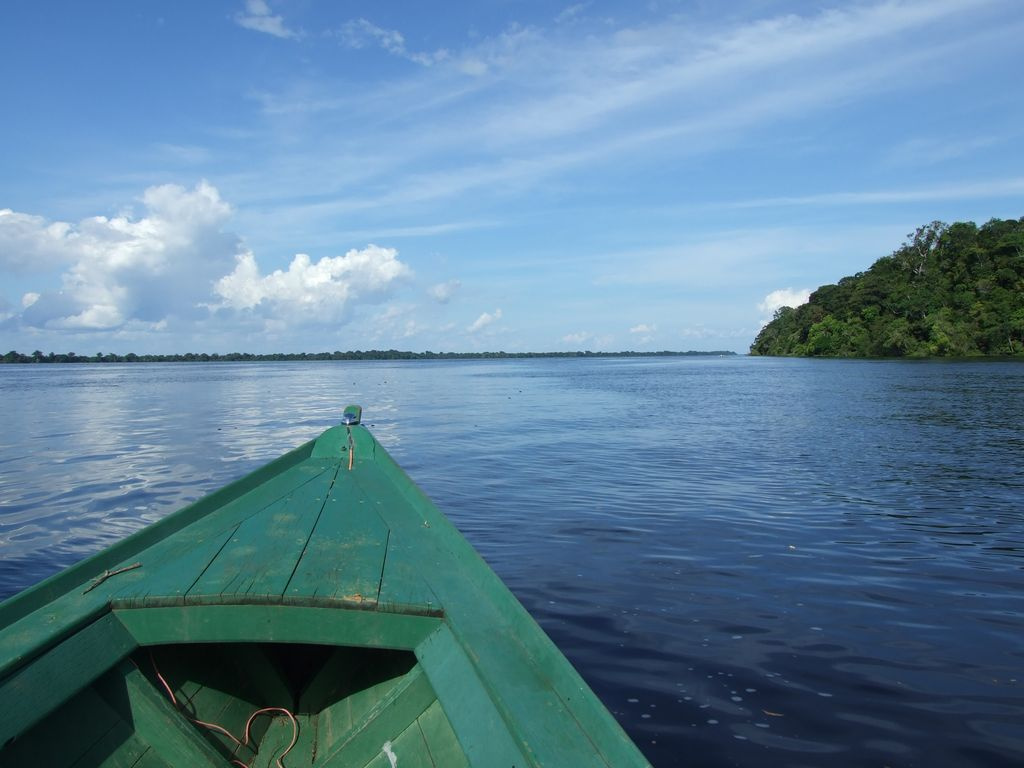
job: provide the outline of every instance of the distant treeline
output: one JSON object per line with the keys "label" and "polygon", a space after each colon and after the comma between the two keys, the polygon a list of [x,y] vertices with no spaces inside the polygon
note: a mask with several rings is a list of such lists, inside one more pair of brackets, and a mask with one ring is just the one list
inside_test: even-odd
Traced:
{"label": "distant treeline", "polygon": [[371,360],[511,359],[528,358],[631,357],[713,356],[734,355],[732,351],[715,351],[599,352],[585,351],[563,352],[419,352],[392,350],[342,351],[310,353],[280,353],[262,354],[233,352],[229,353],[137,354],[98,353],[94,355],[79,355],[75,353],[44,353],[38,350],[28,355],[12,350],[4,354],[0,362],[12,364],[53,363],[142,363],[165,362],[258,362],[291,361]]}
{"label": "distant treeline", "polygon": [[1024,218],[1017,220],[992,220],[980,227],[970,221],[948,225],[938,222],[919,228],[909,241],[889,256],[877,260],[867,271],[843,278],[837,284],[820,286],[801,307],[782,307],[758,335],[750,349],[752,355],[778,355],[850,357],[955,357],[1024,355]]}

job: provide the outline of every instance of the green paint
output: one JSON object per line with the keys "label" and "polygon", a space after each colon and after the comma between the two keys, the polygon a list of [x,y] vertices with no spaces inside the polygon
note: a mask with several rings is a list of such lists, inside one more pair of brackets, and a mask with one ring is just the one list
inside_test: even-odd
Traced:
{"label": "green paint", "polygon": [[[58,768],[76,763],[95,743],[120,723],[121,717],[91,688],[87,688],[79,694],[72,697],[46,719],[36,724],[3,751],[3,765],[39,768]],[[61,724],[60,738],[54,738],[54,721]]]}
{"label": "green paint", "polygon": [[335,603],[328,603],[319,608],[306,605],[227,605],[160,607],[146,609],[116,610],[116,615],[140,645],[155,645],[163,643],[228,643],[252,641],[394,648],[411,650],[440,625],[438,618],[371,611],[339,609]]}
{"label": "green paint", "polygon": [[130,653],[135,648],[135,641],[113,615],[107,614],[37,659],[6,678],[0,688],[0,746],[54,710]]}
{"label": "green paint", "polygon": [[[647,763],[577,673],[475,551],[362,426],[351,424],[328,429],[321,437],[0,606],[0,765],[45,750],[50,727],[75,734],[66,753],[54,752],[46,767],[216,765],[240,750],[229,740],[194,724],[189,717],[216,722],[241,738],[247,718],[260,707],[286,707],[296,713],[300,739],[284,761],[287,768],[380,765],[391,768],[388,750],[405,766],[643,766]],[[290,720],[260,716],[252,732],[260,751],[253,765],[270,765],[292,738]],[[150,653],[179,700],[176,708],[159,683]],[[361,419],[358,407],[349,407],[350,423]],[[130,653],[137,667],[121,660]]]}

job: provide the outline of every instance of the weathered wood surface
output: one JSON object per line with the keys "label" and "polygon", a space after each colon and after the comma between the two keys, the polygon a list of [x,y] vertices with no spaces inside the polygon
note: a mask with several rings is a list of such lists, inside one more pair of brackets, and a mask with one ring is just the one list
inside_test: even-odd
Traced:
{"label": "weathered wood surface", "polygon": [[[272,464],[148,528],[0,606],[0,747],[69,701],[136,648],[174,643],[299,643],[413,651],[418,662],[405,681],[372,705],[392,708],[387,718],[375,710],[360,727],[336,705],[318,714],[316,737],[303,733],[302,748],[318,755],[315,765],[390,765],[380,745],[424,757],[423,765],[480,766],[641,766],[647,763],[579,676],[473,549],[362,426],[336,427]],[[164,754],[184,755],[197,747],[172,727],[155,754],[144,748],[157,737],[150,727],[125,735],[111,726],[110,766],[132,759],[142,766]],[[134,692],[129,711],[150,722],[176,713],[134,689],[146,681],[128,673],[121,685]],[[76,672],[52,678],[56,663],[73,656]],[[82,650],[103,631],[113,640],[95,653]],[[227,702],[239,712],[224,714],[235,721],[253,702]],[[321,677],[312,690],[331,690],[339,681]],[[344,732],[349,748],[330,741],[335,731]],[[199,750],[196,765],[212,758]],[[199,686],[196,697],[213,695]]]}

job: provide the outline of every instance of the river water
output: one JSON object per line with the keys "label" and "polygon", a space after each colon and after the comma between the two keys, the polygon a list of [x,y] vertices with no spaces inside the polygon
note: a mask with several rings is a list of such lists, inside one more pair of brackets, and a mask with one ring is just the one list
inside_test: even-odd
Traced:
{"label": "river water", "polygon": [[0,366],[0,596],[10,595],[238,477],[337,423],[344,404],[362,403],[365,423],[483,555],[586,678],[655,766],[1018,766],[1024,763],[1024,364],[1012,363],[793,360],[737,357],[460,361]]}

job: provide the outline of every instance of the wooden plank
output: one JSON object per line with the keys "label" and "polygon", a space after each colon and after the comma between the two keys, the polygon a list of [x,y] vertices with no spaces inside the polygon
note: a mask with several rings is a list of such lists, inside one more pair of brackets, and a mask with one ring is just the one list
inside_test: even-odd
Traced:
{"label": "wooden plank", "polygon": [[[162,755],[154,748],[149,748],[135,764],[132,768],[178,768],[179,764],[168,762],[164,760]],[[187,765],[193,765],[193,762]]]}
{"label": "wooden plank", "polygon": [[337,665],[325,668],[317,681],[317,688],[302,698],[305,703],[317,705],[320,713],[318,723],[321,751],[330,752],[336,744],[343,743],[373,713],[379,711],[382,702],[394,697],[396,691],[408,684],[408,677],[416,662],[414,656],[408,652],[393,652],[368,649],[353,649],[347,656],[353,670],[339,679],[336,687],[329,689],[324,683],[338,672]]}
{"label": "wooden plank", "polygon": [[282,674],[277,662],[269,656],[262,645],[252,642],[245,642],[223,647],[221,654],[223,664],[231,669],[236,679],[244,681],[247,689],[251,691],[254,700],[268,706],[294,707],[294,696]]}
{"label": "wooden plank", "polygon": [[[452,768],[447,765],[434,762],[429,749],[417,720],[408,727],[392,742],[390,752],[395,758],[396,764],[400,764],[404,768]],[[386,758],[390,756],[385,753]]]}
{"label": "wooden plank", "polygon": [[315,441],[311,451],[311,458],[327,458],[336,460],[344,458],[347,467],[347,456],[349,449],[349,439],[352,431],[343,426],[339,425],[330,428],[320,435]]}
{"label": "wooden plank", "polygon": [[[457,645],[468,662],[499,720],[507,725],[508,745],[538,762],[556,763],[570,755],[582,764],[607,765],[622,757],[622,764],[645,765],[642,757],[610,715],[583,685],[571,667],[467,542],[379,446],[364,446],[359,438],[356,450],[373,459],[349,474],[377,504],[378,512],[389,526],[395,546],[389,548],[380,601],[382,607],[392,600],[399,604],[413,602],[408,595],[425,572],[431,592],[442,602]],[[535,659],[524,647],[518,633],[538,634],[544,641],[536,644],[544,653]],[[597,736],[600,748],[588,730],[606,731],[608,736]],[[455,727],[460,741],[470,753],[462,733]],[[440,695],[443,706],[449,706],[449,697]],[[607,746],[612,756],[601,755]]]}
{"label": "wooden plank", "polygon": [[[75,589],[50,603],[46,608],[29,615],[0,632],[0,677],[10,674],[14,669],[53,647],[106,612],[109,601],[142,605],[147,602],[151,590],[163,591],[173,594],[166,602],[181,603],[181,585],[191,586],[194,577],[190,578],[183,564],[207,554],[210,559],[230,532],[210,531],[212,521],[217,524],[214,515],[169,539],[159,542],[145,552],[142,560],[118,563],[111,569],[112,575],[93,589]],[[120,569],[132,565],[141,566],[117,573]]]}
{"label": "wooden plank", "polygon": [[171,643],[261,642],[300,643],[319,645],[344,645],[411,650],[440,625],[440,618],[344,609],[286,605],[261,605],[255,604],[166,607],[137,609],[118,609],[113,612],[141,646]]}
{"label": "wooden plank", "polygon": [[[182,645],[153,648],[153,662],[175,693],[179,710],[187,717],[218,725],[239,739],[243,738],[244,725],[251,713],[264,705],[258,694],[258,686],[253,680],[259,674],[243,674],[228,660],[239,648],[235,645]],[[198,726],[197,731],[212,744],[217,745],[225,755],[236,754],[237,743],[217,730]],[[267,726],[266,722],[260,722],[254,729],[254,739],[258,739]],[[155,679],[155,671],[147,668],[146,673],[153,685],[160,685]]]}
{"label": "wooden plank", "polygon": [[[459,631],[463,643],[474,648],[477,653],[477,667],[485,670],[489,686],[501,691],[501,700],[510,720],[530,726],[518,729],[523,740],[529,742],[547,762],[553,755],[566,752],[582,755],[593,754],[593,765],[621,766],[649,764],[583,679],[529,615],[520,607],[503,625],[496,624],[490,633],[471,622],[459,622]],[[537,717],[537,712],[546,712],[545,717]],[[495,635],[501,636],[501,642],[495,642]]]}
{"label": "wooden plank", "polygon": [[318,715],[292,710],[298,721],[299,730],[298,741],[284,762],[285,768],[310,768],[316,764],[316,756],[319,750],[318,723]]}
{"label": "wooden plank", "polygon": [[381,609],[396,612],[408,612],[437,615],[443,612],[442,602],[424,579],[424,572],[443,565],[424,556],[429,552],[420,547],[421,529],[429,526],[429,522],[419,517],[415,508],[410,505],[398,486],[372,463],[368,463],[356,472],[339,474],[340,493],[347,493],[364,500],[389,528],[386,557],[382,574],[378,603]]}
{"label": "wooden plank", "polygon": [[[467,656],[521,750],[539,764],[557,763],[569,754],[581,765],[610,766],[647,764],[633,744],[563,656],[495,575],[464,578],[474,569],[466,568],[460,581],[450,575],[459,570],[456,564],[451,571],[436,573],[431,583],[450,607],[446,616],[453,636]],[[438,687],[441,703],[447,707],[449,702]],[[461,743],[469,750],[461,731],[455,728]],[[448,553],[458,563],[460,553]],[[462,564],[470,559],[466,552]]]}
{"label": "wooden plank", "polygon": [[[4,766],[31,766],[35,768],[63,768],[74,763],[121,720],[116,712],[91,688],[85,688],[82,692],[51,713],[50,717],[38,723],[13,741],[3,752]],[[60,738],[54,738],[54,722],[61,723]]]}
{"label": "wooden plank", "polygon": [[185,603],[204,604],[281,596],[309,539],[314,526],[326,501],[334,476],[333,472],[325,472],[262,509],[260,514],[246,519],[185,596]]}
{"label": "wooden plank", "polygon": [[134,665],[122,663],[118,669],[111,672],[94,685],[104,699],[125,721],[133,723],[137,737],[152,747],[169,766],[193,766],[197,768],[223,768],[225,758],[201,736],[193,725],[176,709],[162,690],[157,690]]}
{"label": "wooden plank", "polygon": [[[408,504],[404,512],[397,502],[382,509],[380,514],[394,531],[401,527],[399,517],[422,521],[414,528],[404,525],[413,545],[407,555],[417,559],[431,587],[445,606],[446,623],[468,656],[521,749],[540,764],[558,764],[570,757],[580,765],[648,766],[647,762],[575,670],[483,560],[379,445],[373,455],[381,475],[404,495]],[[443,705],[447,707],[450,699],[437,689]],[[469,749],[457,727],[460,742]]]}
{"label": "wooden plank", "polygon": [[75,762],[70,764],[71,768],[134,768],[150,748],[134,736],[132,727],[120,719],[116,725],[99,739]]}
{"label": "wooden plank", "polygon": [[[257,513],[269,503],[337,467],[323,460],[311,460],[269,478],[267,484],[231,501],[221,508],[210,508],[206,500],[186,509],[182,513],[199,505],[206,513],[193,525],[183,530],[174,529],[172,536],[151,541],[151,548],[140,551],[134,545],[125,549],[123,545],[150,541],[152,537],[136,534],[104,552],[122,552],[126,556],[120,559],[105,555],[101,560],[111,572],[140,561],[143,566],[113,576],[86,592],[91,583],[90,578],[103,571],[88,571],[67,593],[57,596],[49,595],[48,588],[38,593],[32,590],[3,604],[0,612],[10,618],[48,596],[49,602],[33,613],[29,612],[0,631],[0,678],[10,674],[23,663],[45,652],[106,611],[109,602],[128,605],[167,602],[151,598],[146,581],[152,571],[167,563],[171,569],[168,577],[174,585],[174,563],[182,558],[189,562],[190,555],[212,545],[203,543],[224,535],[245,519]],[[68,570],[77,573],[94,559],[90,559]],[[182,580],[199,575],[181,570]],[[145,529],[156,528],[164,531],[163,520]],[[180,596],[173,596],[168,602],[180,602]],[[22,608],[7,610],[13,603]],[[199,562],[191,567],[206,566]]]}
{"label": "wooden plank", "polygon": [[288,489],[302,480],[289,471],[299,465],[299,474],[322,471],[330,462],[315,460],[302,465],[309,457],[315,442],[311,441],[257,470],[165,518],[140,530],[118,543],[47,579],[35,586],[0,604],[0,626],[7,626],[80,586],[87,584],[93,577],[122,563],[130,562],[138,553],[215,511],[227,508],[239,500],[243,509],[249,502],[242,498],[255,489],[262,496],[280,491],[281,485]]}
{"label": "wooden plank", "polygon": [[0,632],[0,680],[7,678],[31,661],[57,646],[75,633],[109,612],[105,595],[92,593],[85,595],[73,593],[50,604],[45,611],[40,611],[21,619]]}
{"label": "wooden plank", "polygon": [[207,526],[197,526],[168,541],[163,548],[159,545],[146,552],[144,580],[120,589],[112,598],[113,605],[129,607],[140,607],[183,604],[185,596],[231,538],[236,534],[238,525],[231,525],[228,529],[214,532],[204,530]]}
{"label": "wooden plank", "polygon": [[291,597],[313,597],[372,606],[377,604],[388,538],[388,529],[366,498],[352,493],[353,484],[344,482],[335,482],[315,528],[287,587],[286,594]]}
{"label": "wooden plank", "polygon": [[479,677],[473,664],[447,626],[443,626],[416,649],[416,653],[422,667],[436,693],[449,723],[470,765],[493,766],[512,764],[523,767],[536,764],[526,759],[494,701],[493,694]]}
{"label": "wooden plank", "polygon": [[0,746],[51,712],[131,652],[136,646],[135,641],[114,616],[108,613],[7,679],[0,688]]}
{"label": "wooden plank", "polygon": [[[473,549],[381,448],[376,451],[379,473],[375,481],[379,487],[392,486],[390,497],[379,491],[380,498],[390,498],[380,513],[394,530],[405,532],[410,540],[405,555],[415,559],[420,570],[427,572],[430,586],[443,602],[455,645],[463,650],[454,655],[466,657],[502,722],[510,729],[512,742],[541,762],[556,762],[570,754],[581,764],[617,764],[614,758],[604,757],[587,730],[608,731],[607,747],[626,764],[644,764],[638,752],[610,716],[518,602]],[[471,748],[448,712],[459,739],[469,754]],[[447,709],[451,699],[438,687],[439,699]],[[358,474],[361,484],[373,475],[366,468]],[[538,655],[527,652],[522,642],[531,642]],[[445,685],[432,675],[434,686]],[[579,727],[582,717],[589,728]],[[426,667],[429,658],[420,655]]]}
{"label": "wooden plank", "polygon": [[415,721],[394,739],[386,741],[382,744],[377,755],[366,764],[365,768],[391,768],[396,765],[405,768],[448,768],[450,767],[433,761],[418,725]]}
{"label": "wooden plank", "polygon": [[440,702],[434,702],[417,720],[432,761],[439,768],[469,768],[469,764],[460,744],[445,714]]}
{"label": "wooden plank", "polygon": [[382,748],[370,761],[365,764],[362,768],[391,768],[391,761],[386,755],[386,754]]}
{"label": "wooden plank", "polygon": [[346,647],[337,647],[300,694],[297,708],[302,712],[318,713],[341,699],[349,692],[353,690],[353,681],[362,663],[366,661],[365,649]]}
{"label": "wooden plank", "polygon": [[[364,429],[352,427],[355,463],[349,472],[346,456],[348,435],[336,430],[310,450],[324,451],[323,458],[298,459],[279,474],[261,475],[269,484],[229,498],[224,505],[203,508],[197,526],[226,533],[230,522],[245,522],[212,562],[199,557],[181,575],[166,573],[168,585],[157,590],[173,592],[198,569],[208,579],[206,599],[217,602],[273,601],[283,605],[203,605],[118,610],[134,636],[144,643],[266,640],[272,642],[345,642],[372,647],[416,648],[432,692],[436,687],[455,738],[471,764],[537,764],[646,765],[640,754],[566,661],[474,551]],[[264,527],[284,522],[274,518],[292,502],[273,495],[284,488],[293,498],[325,471],[337,472],[338,499],[364,498],[375,515],[357,512],[372,531],[377,515],[388,529],[377,611],[319,608],[344,602],[348,576],[334,574],[339,588],[330,598],[315,585],[318,562],[329,562],[330,545],[317,552],[314,535],[293,556],[247,557],[237,551],[217,565],[234,544],[256,543]],[[69,634],[97,616],[116,592],[127,601],[161,599],[140,585],[155,563],[170,563],[173,548],[190,554],[195,528],[168,542],[150,538],[148,564],[105,582],[88,595],[73,593],[50,599],[54,583],[14,602],[15,625],[0,631],[0,660],[11,679],[45,669],[47,660],[75,639]],[[396,737],[396,714],[411,706],[403,693],[398,709],[365,722],[345,742],[357,745],[344,758],[376,760],[379,736]],[[93,570],[74,570],[79,587],[103,569],[130,563],[133,558],[109,556],[91,561]],[[296,593],[286,593],[304,553],[310,553],[310,572],[296,581]],[[280,524],[273,535],[289,549],[288,541],[289,526]],[[440,613],[443,604],[446,625],[417,613]],[[7,728],[0,691],[0,735]],[[340,540],[343,529],[325,536],[325,542]],[[317,517],[311,517],[305,530],[315,534]],[[72,677],[72,690],[89,683]],[[37,713],[13,727],[23,729]],[[122,556],[137,550],[114,547]],[[103,658],[102,653],[88,657],[92,664]],[[38,664],[25,666],[26,660],[37,657]],[[482,711],[484,724],[473,723]]]}
{"label": "wooden plank", "polygon": [[[337,468],[329,463],[308,461],[276,479],[274,483],[253,492],[197,522],[170,538],[156,544],[144,553],[145,558],[138,582],[124,587],[111,597],[114,606],[137,607],[183,604],[187,592],[192,589],[229,542],[236,537],[242,524],[255,518],[259,519],[270,512],[269,508],[314,483],[329,483]],[[249,523],[257,528],[259,523]]]}
{"label": "wooden plank", "polygon": [[325,753],[322,762],[318,762],[317,768],[342,768],[364,765],[378,753],[385,742],[394,739],[418,718],[420,714],[436,700],[436,696],[428,681],[417,666],[386,696],[377,703],[352,729],[348,736]]}
{"label": "wooden plank", "polygon": [[[258,752],[249,762],[250,768],[275,768],[278,758],[285,753],[294,737],[301,737],[303,733],[302,722],[296,718],[295,724],[299,730],[295,730],[290,719],[282,713],[260,715],[260,719],[266,721],[265,733],[258,742]],[[309,766],[312,762],[310,748],[302,749],[298,740],[284,758],[283,763],[287,768],[296,768],[301,765]]]}

